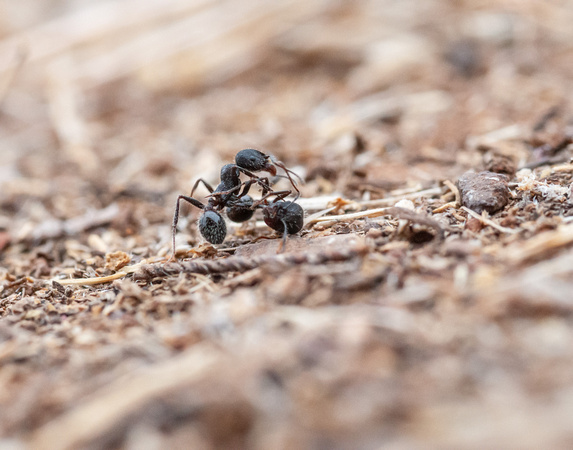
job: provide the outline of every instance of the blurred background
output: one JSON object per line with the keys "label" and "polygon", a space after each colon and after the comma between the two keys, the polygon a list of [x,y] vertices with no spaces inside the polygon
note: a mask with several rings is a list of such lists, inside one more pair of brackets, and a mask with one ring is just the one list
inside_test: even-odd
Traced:
{"label": "blurred background", "polygon": [[[573,82],[573,2],[567,0],[0,0],[0,405],[0,434],[28,437],[47,424],[35,441],[53,449],[63,442],[82,443],[85,420],[100,420],[90,409],[93,392],[115,386],[100,413],[109,428],[93,429],[94,448],[103,448],[123,432],[129,448],[168,448],[160,438],[165,427],[199,417],[206,425],[189,438],[185,429],[172,442],[208,442],[215,448],[232,448],[236,433],[264,448],[350,448],[359,441],[368,449],[389,441],[396,448],[485,448],[494,442],[503,448],[541,448],[551,437],[556,448],[571,440],[571,314],[562,301],[555,316],[535,304],[521,316],[512,315],[512,292],[503,291],[509,307],[469,301],[463,289],[473,266],[490,264],[513,237],[487,229],[481,235],[459,228],[465,239],[444,258],[441,247],[429,255],[404,241],[390,243],[365,263],[366,275],[353,285],[353,266],[344,266],[339,277],[294,268],[279,275],[262,271],[248,278],[173,277],[143,288],[127,279],[106,285],[68,290],[43,282],[55,276],[92,277],[113,273],[104,257],[119,250],[135,262],[169,253],[175,196],[188,192],[199,176],[217,185],[220,167],[248,146],[273,154],[306,179],[300,190],[305,198],[336,194],[356,201],[436,187],[470,169],[483,169],[484,156],[493,149],[523,165],[571,134],[570,106]],[[160,372],[146,371],[133,386],[154,407],[156,380],[176,380],[167,407],[143,408],[137,396],[118,426],[109,405],[121,402],[126,375],[157,364]],[[193,222],[200,211],[184,206],[177,246],[201,244]],[[179,354],[190,378],[181,378],[179,366],[168,362]],[[498,260],[495,270],[513,279]],[[376,284],[372,290],[361,288],[363,279]],[[334,234],[353,234],[343,224]],[[378,236],[392,229],[381,223]],[[74,417],[77,404],[88,404]]]}
{"label": "blurred background", "polygon": [[29,236],[30,228],[46,218],[65,219],[136,197],[151,203],[132,207],[133,222],[168,222],[175,194],[187,191],[200,175],[216,185],[219,167],[245,146],[275,154],[306,176],[305,196],[334,192],[357,196],[365,185],[380,191],[455,176],[479,160],[480,136],[502,128],[502,138],[528,138],[533,123],[553,108],[564,122],[573,73],[573,9],[569,1],[407,0],[282,0],[136,0],[98,1],[4,0],[0,2],[0,184],[0,227],[12,228],[18,236]]}

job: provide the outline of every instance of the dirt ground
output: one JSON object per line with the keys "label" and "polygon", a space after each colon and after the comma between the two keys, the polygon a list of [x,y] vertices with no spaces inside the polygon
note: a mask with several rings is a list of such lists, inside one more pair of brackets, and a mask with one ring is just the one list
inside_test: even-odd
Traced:
{"label": "dirt ground", "polygon": [[[275,449],[510,449],[571,448],[573,444],[573,209],[572,178],[573,3],[568,0],[361,0],[350,2],[334,0],[114,0],[0,0],[0,449],[91,449],[240,448]],[[212,246],[196,230],[201,210],[184,204],[177,234],[177,262],[167,262],[171,251],[171,224],[177,195],[187,194],[199,177],[217,186],[220,168],[244,148],[256,148],[277,157],[305,180],[300,185],[307,223],[301,232],[288,238],[284,253],[277,253],[281,238],[263,223],[260,211],[246,224],[229,223],[226,242]],[[195,196],[205,203],[208,192],[200,187]],[[275,189],[288,189],[288,182],[278,177]]]}

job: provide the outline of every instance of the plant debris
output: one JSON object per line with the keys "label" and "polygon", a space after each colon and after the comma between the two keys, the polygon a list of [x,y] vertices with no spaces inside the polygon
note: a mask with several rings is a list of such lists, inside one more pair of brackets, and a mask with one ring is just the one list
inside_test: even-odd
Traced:
{"label": "plant debris", "polygon": [[[144,448],[491,448],[562,448],[571,438],[573,363],[573,218],[572,110],[570,102],[573,10],[563,1],[471,2],[245,0],[35,1],[0,2],[0,393],[0,449]],[[274,156],[305,182],[258,170],[248,193],[256,203],[270,184],[275,192],[300,190],[294,232],[284,239],[279,224],[268,227],[261,207],[245,222],[225,221],[226,235],[205,243],[198,226],[211,187],[220,185],[220,169],[246,147]],[[178,195],[188,194],[199,179],[192,206],[182,201],[172,257],[172,221]],[[226,207],[245,206],[228,199]],[[215,208],[224,220],[226,208]]]}

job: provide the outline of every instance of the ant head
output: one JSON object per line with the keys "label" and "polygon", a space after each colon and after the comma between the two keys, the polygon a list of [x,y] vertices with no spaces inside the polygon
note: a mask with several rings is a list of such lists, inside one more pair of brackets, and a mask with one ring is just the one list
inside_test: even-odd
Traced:
{"label": "ant head", "polygon": [[226,164],[221,168],[220,177],[221,181],[227,185],[237,186],[240,182],[240,171],[235,164]]}
{"label": "ant head", "polygon": [[272,176],[276,175],[276,167],[269,161],[269,155],[254,149],[245,149],[238,152],[235,158],[236,165],[247,170],[255,172],[262,171],[268,171]]}
{"label": "ant head", "polygon": [[294,234],[301,230],[304,224],[304,210],[299,204],[290,201],[284,202],[274,202],[263,208],[263,217],[266,224],[271,228],[279,232],[284,232],[286,225],[286,231],[290,234]]}
{"label": "ant head", "polygon": [[227,230],[225,222],[221,215],[215,211],[211,210],[205,210],[201,216],[198,223],[198,227],[201,234],[207,241],[213,244],[219,244],[223,242],[227,234]]}

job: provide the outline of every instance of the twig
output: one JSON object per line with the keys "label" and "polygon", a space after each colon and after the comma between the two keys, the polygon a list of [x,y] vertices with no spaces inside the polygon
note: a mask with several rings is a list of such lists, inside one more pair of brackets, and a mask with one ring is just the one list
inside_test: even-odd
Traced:
{"label": "twig", "polygon": [[482,135],[468,137],[467,142],[467,146],[471,148],[475,148],[479,146],[486,146],[493,145],[498,142],[519,139],[528,134],[528,130],[522,125],[514,124],[497,129]]}
{"label": "twig", "polygon": [[482,216],[468,208],[464,206],[460,208],[473,217],[479,220],[483,223],[490,226],[495,229],[501,232],[511,234],[515,234],[520,232],[520,230],[513,229],[505,227],[499,225],[493,221],[487,218]]}
{"label": "twig", "polygon": [[505,258],[513,264],[520,264],[544,257],[558,251],[563,248],[570,246],[573,242],[573,224],[559,226],[556,230],[541,233],[531,238],[525,242],[519,242],[506,249]]}
{"label": "twig", "polygon": [[17,242],[25,241],[30,239],[37,240],[55,239],[64,236],[73,236],[89,229],[104,225],[116,218],[120,211],[117,204],[113,203],[105,208],[98,210],[90,210],[82,216],[76,217],[66,220],[52,220],[46,221],[34,228],[31,232],[17,238]]}
{"label": "twig", "polygon": [[440,187],[425,189],[409,190],[405,193],[404,190],[390,192],[393,196],[380,199],[360,201],[350,201],[341,197],[340,195],[332,195],[304,198],[300,198],[297,202],[306,210],[318,210],[327,209],[329,204],[340,199],[348,204],[347,208],[351,207],[355,209],[362,207],[391,206],[404,199],[415,199],[423,197],[430,197],[442,194],[443,189]]}
{"label": "twig", "polygon": [[459,190],[456,185],[449,180],[444,180],[444,185],[449,188],[451,192],[455,195],[455,201],[449,202],[433,210],[432,214],[442,213],[443,212],[450,208],[459,208],[461,204],[461,196]]}
{"label": "twig", "polygon": [[450,208],[457,208],[459,205],[457,201],[451,201],[453,202],[449,202],[433,210],[432,209],[432,214],[442,213],[443,212]]}
{"label": "twig", "polygon": [[94,285],[106,283],[124,277],[129,274],[137,271],[140,267],[144,265],[143,263],[139,263],[132,265],[123,267],[122,270],[108,276],[87,278],[60,279],[56,279],[52,280],[62,285]]}
{"label": "twig", "polygon": [[534,169],[546,165],[552,165],[557,164],[564,163],[570,160],[570,157],[568,156],[557,155],[537,161],[532,162],[524,165],[519,169]]}
{"label": "twig", "polygon": [[193,277],[196,278],[198,284],[189,290],[189,294],[190,293],[194,292],[204,287],[209,291],[212,292],[216,291],[215,284],[209,277],[198,273],[192,273]]}
{"label": "twig", "polygon": [[555,105],[543,114],[538,120],[533,127],[533,132],[539,132],[545,129],[547,123],[558,116],[562,113],[563,105]]}
{"label": "twig", "polygon": [[157,277],[162,277],[174,275],[184,272],[188,273],[213,274],[231,272],[244,272],[261,266],[274,265],[290,266],[304,264],[311,264],[316,265],[331,262],[345,261],[367,253],[367,247],[361,246],[353,248],[340,250],[332,250],[309,254],[297,253],[257,256],[251,258],[237,257],[215,260],[196,260],[143,265],[134,275],[135,280],[147,281]]}
{"label": "twig", "polygon": [[430,197],[442,194],[442,188],[438,187],[418,191],[408,194],[380,199],[357,202],[356,203],[361,206],[366,206],[366,207],[382,205],[393,205],[399,201],[405,199],[416,199],[422,197]]}
{"label": "twig", "polygon": [[62,285],[86,285],[86,286],[106,283],[126,276],[129,272],[121,271],[108,276],[88,278],[61,279],[53,280]]}
{"label": "twig", "polygon": [[441,225],[436,221],[422,214],[417,213],[408,209],[399,207],[389,207],[385,208],[377,208],[353,213],[315,218],[312,222],[329,222],[348,221],[367,217],[370,218],[388,215],[399,219],[421,224],[433,228],[436,232],[436,236],[441,240],[444,236],[444,231]]}
{"label": "twig", "polygon": [[444,230],[440,223],[424,214],[418,213],[405,208],[397,207],[387,208],[387,214],[400,219],[426,226],[426,227],[433,228],[439,241],[443,240],[444,236]]}
{"label": "twig", "polygon": [[322,217],[326,214],[336,209],[336,205],[332,207],[328,208],[317,212],[305,218],[304,225],[305,226],[306,226],[311,223],[314,223],[318,218]]}
{"label": "twig", "polygon": [[208,377],[222,358],[222,352],[210,343],[199,343],[177,356],[142,369],[129,378],[119,377],[107,385],[103,386],[93,398],[78,401],[78,405],[43,426],[33,434],[31,447],[40,450],[58,448],[65,449],[95,447],[101,444],[102,437],[108,438],[117,428],[118,424],[123,424],[127,419],[153,405],[161,398]]}
{"label": "twig", "polygon": [[453,192],[455,196],[455,200],[457,204],[457,205],[461,205],[461,196],[459,190],[456,185],[449,180],[446,180],[442,183],[446,186]]}
{"label": "twig", "polygon": [[316,217],[311,220],[308,220],[306,224],[321,222],[338,221],[349,221],[351,220],[369,217],[377,217],[387,215],[391,207],[380,208],[370,209],[362,211],[352,213],[320,217]]}

